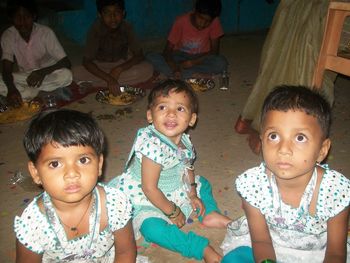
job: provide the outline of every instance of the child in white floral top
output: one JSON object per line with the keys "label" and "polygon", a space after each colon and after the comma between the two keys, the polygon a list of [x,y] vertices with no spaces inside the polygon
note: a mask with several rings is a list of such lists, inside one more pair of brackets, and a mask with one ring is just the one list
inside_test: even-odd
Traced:
{"label": "child in white floral top", "polygon": [[97,183],[99,177],[102,173],[104,142],[104,135],[93,119],[87,114],[71,110],[61,110],[52,112],[44,112],[32,121],[24,137],[24,145],[29,158],[28,167],[34,182],[43,187],[44,191],[31,202],[20,217],[16,217],[14,226],[17,240],[16,249],[16,262],[102,262],[106,263],[119,262],[135,262],[136,256],[136,248],[131,221],[132,211],[131,203],[123,192]]}
{"label": "child in white floral top", "polygon": [[222,245],[225,256],[222,263],[235,262],[341,262],[349,261],[350,257],[347,253],[347,235],[350,195],[350,180],[325,165],[319,165],[327,156],[330,146],[329,132],[331,115],[330,107],[323,97],[307,88],[298,86],[280,86],[268,95],[264,103],[261,119],[261,129],[260,133],[264,163],[257,167],[248,170],[239,176],[236,181],[236,188],[242,199],[245,216],[231,223],[228,228],[228,232]]}

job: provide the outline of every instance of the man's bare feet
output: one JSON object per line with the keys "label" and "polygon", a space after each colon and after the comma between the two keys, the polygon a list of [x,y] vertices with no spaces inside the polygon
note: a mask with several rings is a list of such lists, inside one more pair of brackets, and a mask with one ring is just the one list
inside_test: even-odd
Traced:
{"label": "man's bare feet", "polygon": [[258,132],[254,130],[252,130],[249,134],[248,140],[249,146],[254,153],[258,155],[259,153],[260,155],[261,147],[261,142],[260,137]]}
{"label": "man's bare feet", "polygon": [[240,115],[236,122],[235,127],[234,127],[236,132],[240,134],[247,134],[251,132],[252,131],[251,124],[252,121],[250,120],[243,119]]}
{"label": "man's bare feet", "polygon": [[222,256],[215,251],[209,244],[205,249],[204,252],[204,256],[203,258],[206,263],[219,263],[221,261],[222,257]]}
{"label": "man's bare feet", "polygon": [[203,219],[202,224],[207,227],[220,228],[226,228],[228,223],[230,223],[232,220],[226,216],[223,215],[218,213],[219,212],[211,212],[210,214],[206,215]]}

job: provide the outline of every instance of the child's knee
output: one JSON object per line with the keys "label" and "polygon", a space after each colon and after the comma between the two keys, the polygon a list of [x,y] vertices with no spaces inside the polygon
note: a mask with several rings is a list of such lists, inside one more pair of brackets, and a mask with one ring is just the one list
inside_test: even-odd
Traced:
{"label": "child's knee", "polygon": [[160,218],[154,218],[156,217],[152,218],[148,218],[144,220],[141,226],[140,231],[147,241],[154,241],[155,237],[160,236],[168,223],[164,220]]}
{"label": "child's knee", "polygon": [[252,248],[251,248],[247,246],[240,246],[233,250],[232,250],[223,257],[221,263],[244,262],[247,263],[252,263],[254,262],[254,258]]}

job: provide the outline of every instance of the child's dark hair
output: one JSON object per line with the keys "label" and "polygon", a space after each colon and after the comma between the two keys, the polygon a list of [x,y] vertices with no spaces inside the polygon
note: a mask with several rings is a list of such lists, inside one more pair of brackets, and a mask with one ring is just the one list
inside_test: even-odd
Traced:
{"label": "child's dark hair", "polygon": [[120,9],[124,11],[125,9],[125,4],[124,0],[96,0],[96,4],[97,10],[99,13],[102,13],[104,7],[112,5],[115,5],[119,7]]}
{"label": "child's dark hair", "polygon": [[18,9],[22,7],[29,11],[35,19],[38,14],[37,5],[35,1],[36,0],[8,0],[6,8],[7,14],[10,18],[13,18]]}
{"label": "child's dark hair", "polygon": [[331,121],[331,108],[329,104],[324,97],[320,94],[314,91],[309,88],[302,86],[293,86],[283,85],[281,86],[277,86],[266,98],[263,105],[261,116],[261,122],[263,122],[267,112],[273,110],[282,111],[286,112],[289,110],[301,111],[316,118],[318,120],[324,135],[327,139],[329,136]]}
{"label": "child's dark hair", "polygon": [[61,110],[45,112],[42,113],[30,123],[23,140],[24,147],[30,160],[34,163],[37,161],[43,147],[49,143],[58,143],[64,147],[75,146],[89,146],[93,148],[98,156],[104,152],[105,144],[105,138],[102,131],[92,117],[88,114],[73,110],[66,110]]}
{"label": "child's dark hair", "polygon": [[153,104],[156,98],[160,96],[169,96],[169,91],[173,91],[176,93],[185,92],[188,96],[190,100],[192,113],[198,113],[198,99],[194,91],[191,86],[184,81],[180,80],[175,80],[169,79],[162,82],[152,89],[148,97],[148,108],[150,108]]}
{"label": "child's dark hair", "polygon": [[219,0],[197,0],[195,4],[195,11],[201,14],[209,15],[212,19],[219,16],[220,15],[222,6],[221,5],[221,1]]}

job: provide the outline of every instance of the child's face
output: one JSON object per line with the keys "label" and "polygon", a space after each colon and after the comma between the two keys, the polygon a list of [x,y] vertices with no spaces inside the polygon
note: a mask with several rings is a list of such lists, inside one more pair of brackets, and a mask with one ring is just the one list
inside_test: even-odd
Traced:
{"label": "child's face", "polygon": [[310,176],[312,175],[316,162],[321,162],[326,156],[330,147],[330,139],[325,139],[321,127],[316,118],[301,111],[296,111],[290,110],[286,112],[273,110],[267,112],[263,121],[261,136],[263,157],[268,169],[278,178],[287,180],[299,178],[305,175]]}
{"label": "child's face", "polygon": [[191,17],[191,21],[193,26],[197,29],[200,30],[202,30],[206,28],[210,25],[213,20],[214,19],[210,16],[205,14],[197,13],[199,12],[194,12]]}
{"label": "child's face", "polygon": [[36,164],[29,162],[28,165],[29,171],[35,183],[41,184],[46,192],[50,195],[53,202],[60,203],[73,203],[81,201],[91,193],[97,182],[99,175],[101,175],[103,162],[103,156],[98,156],[92,147],[88,146],[77,146],[63,147],[62,145],[55,143],[49,143],[43,147]]}
{"label": "child's face", "polygon": [[160,132],[166,136],[176,144],[178,144],[184,131],[190,126],[194,125],[196,121],[197,115],[191,111],[191,107],[190,100],[188,96],[185,92],[181,92],[177,93],[171,90],[169,93],[169,96],[158,96],[155,100],[151,108],[147,112],[147,119],[149,123],[153,123],[154,127]]}
{"label": "child's face", "polygon": [[23,39],[28,40],[30,39],[30,36],[32,31],[34,20],[34,18],[32,14],[26,9],[22,7],[20,7],[14,15],[13,18],[13,23],[15,27]]}
{"label": "child's face", "polygon": [[107,27],[111,29],[115,29],[118,28],[124,17],[125,12],[116,5],[110,5],[103,8],[101,13],[100,15],[103,22]]}

